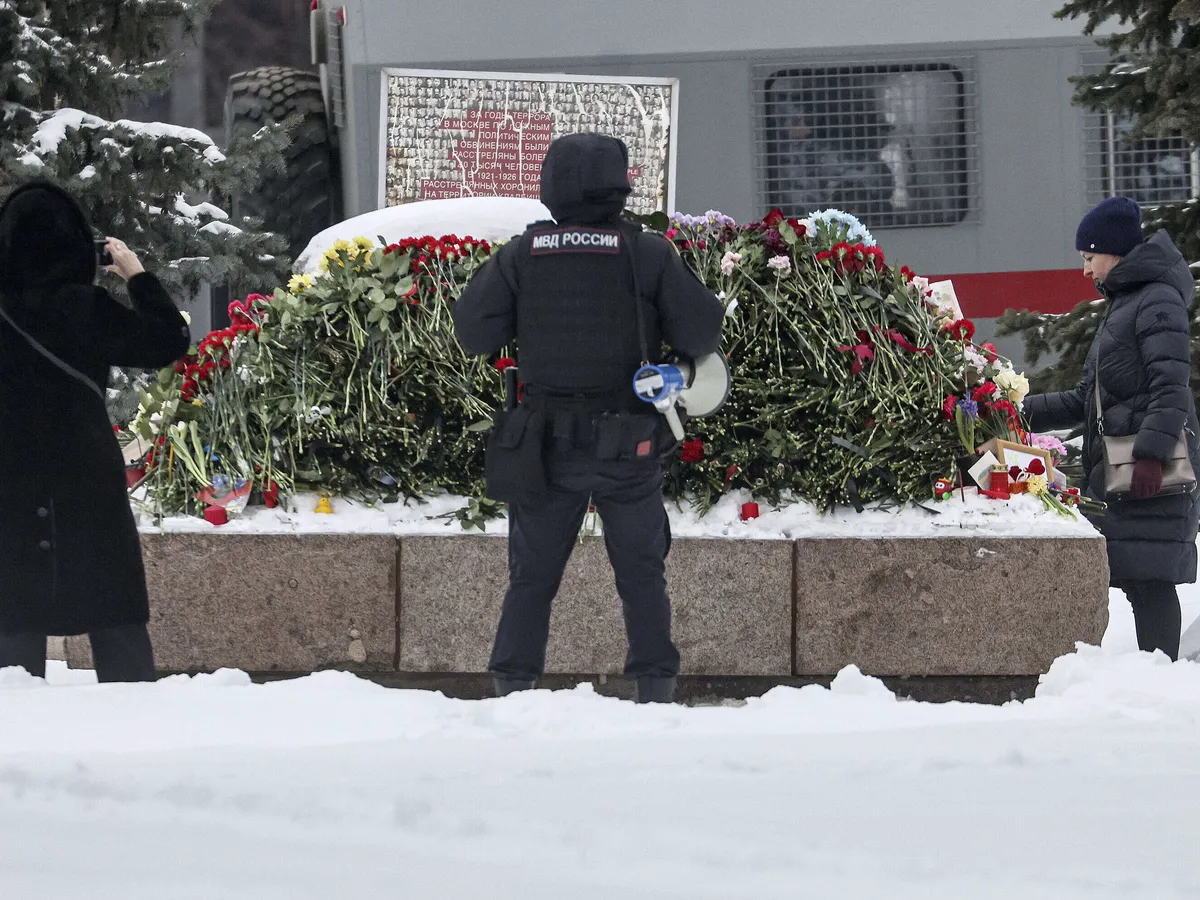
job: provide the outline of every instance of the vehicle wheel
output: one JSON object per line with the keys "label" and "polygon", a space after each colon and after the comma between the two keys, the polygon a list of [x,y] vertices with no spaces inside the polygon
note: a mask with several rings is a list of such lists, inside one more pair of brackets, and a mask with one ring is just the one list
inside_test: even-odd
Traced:
{"label": "vehicle wheel", "polygon": [[290,142],[284,153],[286,166],[282,172],[266,171],[255,190],[232,198],[233,216],[251,216],[262,220],[267,229],[286,236],[292,260],[296,258],[315,234],[340,220],[341,192],[334,132],[327,120],[319,76],[315,73],[286,67],[263,67],[232,75],[227,89],[225,115],[227,139],[256,132],[265,125],[294,119]]}

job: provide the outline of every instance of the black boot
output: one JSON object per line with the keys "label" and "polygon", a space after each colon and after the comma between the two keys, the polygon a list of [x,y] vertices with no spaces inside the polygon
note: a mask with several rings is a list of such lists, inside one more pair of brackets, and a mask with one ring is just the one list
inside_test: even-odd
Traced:
{"label": "black boot", "polygon": [[497,675],[493,677],[495,696],[502,697],[514,692],[528,690],[532,690],[535,686],[535,680],[531,679],[524,679]]}
{"label": "black boot", "polygon": [[676,678],[672,676],[641,676],[636,679],[636,703],[673,703],[676,686]]}

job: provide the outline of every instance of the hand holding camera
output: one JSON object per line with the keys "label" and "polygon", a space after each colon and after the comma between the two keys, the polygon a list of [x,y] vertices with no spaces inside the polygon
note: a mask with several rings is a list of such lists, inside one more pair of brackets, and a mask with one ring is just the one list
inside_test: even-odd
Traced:
{"label": "hand holding camera", "polygon": [[97,264],[108,271],[116,273],[126,281],[145,270],[137,256],[123,241],[110,237],[95,239],[97,260]]}

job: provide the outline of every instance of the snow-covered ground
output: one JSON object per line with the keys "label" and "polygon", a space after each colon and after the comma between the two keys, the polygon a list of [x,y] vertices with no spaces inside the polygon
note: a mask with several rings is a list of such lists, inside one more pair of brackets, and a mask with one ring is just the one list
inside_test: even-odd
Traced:
{"label": "snow-covered ground", "polygon": [[[703,898],[918,898],[922,900],[1200,897],[1200,665],[1133,653],[1132,623],[1122,598],[1114,596],[1112,625],[1103,645],[1059,659],[1031,701],[998,707],[900,702],[877,681],[847,669],[831,688],[778,689],[740,706],[650,708],[601,697],[586,687],[468,703],[430,693],[382,688],[343,673],[324,673],[293,681],[254,686],[239,672],[167,679],[155,685],[93,685],[91,675],[54,665],[48,685],[13,669],[0,672],[0,898],[8,900],[304,900],[308,898]],[[1200,590],[1186,589],[1185,622],[1200,614]]]}

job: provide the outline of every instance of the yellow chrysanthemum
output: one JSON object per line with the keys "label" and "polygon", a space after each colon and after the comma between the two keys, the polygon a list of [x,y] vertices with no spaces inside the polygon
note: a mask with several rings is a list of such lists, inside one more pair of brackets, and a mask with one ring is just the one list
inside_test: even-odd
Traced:
{"label": "yellow chrysanthemum", "polygon": [[1035,496],[1040,496],[1045,495],[1048,491],[1048,485],[1047,478],[1043,475],[1031,475],[1027,480],[1027,489],[1029,493]]}
{"label": "yellow chrysanthemum", "polygon": [[322,256],[319,268],[323,271],[328,272],[330,266],[334,263],[342,264],[338,253],[345,251],[349,258],[355,257],[359,251],[350,241],[343,239],[338,239],[334,243]]}
{"label": "yellow chrysanthemum", "polygon": [[287,285],[289,292],[294,293],[299,293],[312,287],[313,283],[313,277],[309,274],[298,274],[292,276]]}

